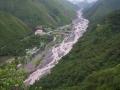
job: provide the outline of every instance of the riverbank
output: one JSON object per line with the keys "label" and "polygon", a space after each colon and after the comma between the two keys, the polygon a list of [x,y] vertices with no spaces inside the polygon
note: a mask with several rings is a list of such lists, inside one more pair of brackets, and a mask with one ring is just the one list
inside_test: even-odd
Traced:
{"label": "riverbank", "polygon": [[48,54],[47,52],[43,59],[37,70],[31,74],[29,76],[24,82],[26,85],[33,85],[35,82],[36,81],[42,78],[44,75],[49,74],[52,68],[56,66],[55,65],[59,62],[60,59],[61,61],[61,58],[69,53],[73,47],[74,44],[78,41],[80,37],[82,37],[84,33],[85,33],[88,26],[89,21],[83,18],[82,13],[80,12],[78,12],[78,18],[72,22],[72,29],[70,33],[69,32],[69,36],[68,34],[61,43],[56,46],[57,45],[53,46],[50,50],[49,48]]}

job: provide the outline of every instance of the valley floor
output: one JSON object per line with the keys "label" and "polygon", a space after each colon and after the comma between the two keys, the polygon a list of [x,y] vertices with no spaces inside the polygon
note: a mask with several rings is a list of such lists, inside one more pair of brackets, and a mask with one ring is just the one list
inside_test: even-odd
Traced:
{"label": "valley floor", "polygon": [[55,67],[56,63],[57,65],[60,59],[61,61],[61,58],[69,53],[73,47],[73,45],[77,42],[79,38],[83,36],[84,32],[85,33],[88,26],[89,21],[83,18],[82,13],[80,10],[78,13],[78,17],[77,19],[73,21],[72,26],[71,32],[64,38],[62,42],[56,45],[49,49],[43,58],[43,60],[42,60],[40,65],[38,66],[36,71],[35,71],[31,74],[29,76],[24,82],[26,85],[33,85],[35,82],[36,81],[41,79],[44,75],[49,74],[52,68]]}

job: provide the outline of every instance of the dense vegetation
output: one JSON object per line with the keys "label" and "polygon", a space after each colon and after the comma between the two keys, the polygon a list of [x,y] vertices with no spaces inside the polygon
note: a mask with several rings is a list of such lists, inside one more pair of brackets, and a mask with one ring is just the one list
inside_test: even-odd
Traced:
{"label": "dense vegetation", "polygon": [[38,25],[45,25],[49,26],[56,27],[59,25],[63,25],[69,23],[70,23],[70,22],[75,14],[73,7],[72,6],[74,5],[70,4],[67,0],[0,0],[0,10],[8,12],[12,14],[22,20],[30,26],[32,27],[36,27]]}
{"label": "dense vegetation", "polygon": [[0,13],[0,56],[3,55],[8,55],[9,53],[13,54],[10,52],[14,52],[14,50],[17,44],[19,44],[21,39],[22,39],[26,36],[31,32],[30,30],[22,21],[15,17],[7,13],[1,12]]}
{"label": "dense vegetation", "polygon": [[[120,21],[120,11],[116,11],[108,15],[107,13],[104,17],[106,18],[101,18],[102,24],[97,23],[93,25],[80,41],[76,44],[70,54],[63,58],[57,66],[53,69],[51,74],[45,77],[32,86],[32,90],[34,90],[34,88],[42,87],[43,90],[119,90],[120,88]],[[117,10],[111,6],[111,8],[105,8],[112,11],[115,11],[110,9],[112,8],[113,9]],[[111,3],[107,0],[103,0],[108,4]],[[114,7],[115,5],[119,7],[119,5],[120,3],[118,4],[113,3]],[[109,0],[115,2],[116,0]],[[99,13],[100,15],[104,13]],[[98,4],[99,8],[101,5],[99,6]],[[118,1],[119,3],[119,0],[116,1]],[[93,23],[95,22],[90,22]]]}
{"label": "dense vegetation", "polygon": [[23,89],[24,87],[23,82],[25,78],[25,71],[21,69],[18,69],[15,61],[9,61],[9,62],[3,65],[0,65],[0,90],[21,90],[19,88]]}
{"label": "dense vegetation", "polygon": [[86,10],[85,15],[86,17],[95,22],[95,21],[99,21],[103,18],[108,14],[113,11],[118,10],[120,9],[120,5],[118,4],[120,4],[120,0],[99,0],[93,5],[94,6]]}

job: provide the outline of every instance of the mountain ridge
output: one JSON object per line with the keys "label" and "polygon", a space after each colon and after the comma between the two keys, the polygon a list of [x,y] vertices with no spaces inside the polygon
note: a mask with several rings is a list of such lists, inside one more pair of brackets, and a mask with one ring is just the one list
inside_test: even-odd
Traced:
{"label": "mountain ridge", "polygon": [[[72,8],[72,4],[70,3],[66,0],[64,1],[65,0],[58,1],[60,0],[50,0],[52,1],[46,0],[12,0],[8,1],[10,0],[4,1],[6,0],[1,0],[0,3],[0,9],[1,11],[5,11],[8,12],[22,20],[24,22],[31,27],[36,27],[38,25],[45,25],[49,26],[56,27],[60,25],[66,24],[70,23],[70,22],[75,15],[74,9]],[[63,14],[66,13],[67,15]]]}

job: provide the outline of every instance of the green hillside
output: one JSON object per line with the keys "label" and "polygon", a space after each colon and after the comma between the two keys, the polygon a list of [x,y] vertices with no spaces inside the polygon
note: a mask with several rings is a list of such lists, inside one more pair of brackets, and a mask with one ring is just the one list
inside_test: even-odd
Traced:
{"label": "green hillside", "polygon": [[14,52],[13,48],[17,47],[16,46],[16,44],[19,44],[19,40],[23,39],[23,38],[31,32],[30,30],[22,21],[15,17],[7,13],[1,12],[0,13],[0,55],[6,55],[11,52],[8,52],[13,50]]}
{"label": "green hillside", "polygon": [[[0,0],[0,12],[1,10],[0,17],[0,56],[11,55],[17,55],[21,53],[23,55],[21,51],[25,51],[24,49],[32,47],[39,43],[40,45],[40,41],[38,37],[34,37],[33,35],[28,39],[25,41],[21,42],[18,40],[22,39],[27,36],[29,32],[30,33],[32,32],[28,29],[31,28],[33,28],[32,29],[39,25],[44,25],[48,27],[56,27],[61,25],[65,25],[71,22],[72,18],[74,17],[76,13],[75,14],[74,8],[72,4],[65,0]],[[46,40],[47,39],[43,40],[46,41]],[[7,13],[2,13],[5,12]],[[32,41],[33,40],[35,41]]]}
{"label": "green hillside", "polygon": [[[90,26],[90,29],[84,36],[74,47],[70,54],[64,57],[57,66],[53,69],[51,74],[48,75],[39,81],[34,85],[31,88],[31,90],[34,90],[35,88],[42,87],[42,90],[119,90],[120,88],[120,75],[119,71],[120,67],[120,22],[120,11],[113,11],[117,9],[114,9],[117,8],[119,8],[120,10],[119,6],[120,2],[119,4],[113,3],[110,9],[112,8],[114,10],[110,10],[111,14],[106,13],[104,16],[106,17],[104,18],[102,18],[98,16],[98,18],[101,18],[102,20],[101,24],[97,23],[93,26]],[[113,1],[114,2],[116,0],[106,0],[106,2],[109,6],[109,1]],[[114,5],[115,7],[116,8],[113,8]],[[101,6],[102,5],[98,6],[101,7]],[[103,11],[104,13],[104,8]]]}
{"label": "green hillside", "polygon": [[97,0],[99,1],[95,3],[94,6],[86,10],[85,14],[89,19],[90,17],[90,20],[94,21],[99,20],[108,14],[113,11],[118,10],[120,9],[120,0]]}
{"label": "green hillside", "polygon": [[36,27],[38,25],[45,25],[55,27],[58,25],[63,25],[69,23],[72,19],[72,18],[75,14],[74,9],[71,7],[74,6],[67,1],[65,0],[0,0],[0,10],[8,12],[14,15],[25,22],[26,23],[30,26],[32,27]]}

